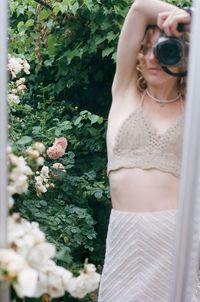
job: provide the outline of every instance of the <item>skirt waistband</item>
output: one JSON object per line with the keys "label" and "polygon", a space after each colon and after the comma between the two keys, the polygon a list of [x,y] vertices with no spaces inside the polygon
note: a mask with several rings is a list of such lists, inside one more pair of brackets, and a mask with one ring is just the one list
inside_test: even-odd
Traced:
{"label": "skirt waistband", "polygon": [[177,214],[178,210],[178,208],[166,210],[156,211],[147,212],[149,211],[143,212],[126,211],[118,210],[113,208],[112,207],[111,212],[114,216],[115,214],[118,215],[122,215],[126,216],[127,215],[138,216],[155,215],[165,215],[163,216],[170,214]]}

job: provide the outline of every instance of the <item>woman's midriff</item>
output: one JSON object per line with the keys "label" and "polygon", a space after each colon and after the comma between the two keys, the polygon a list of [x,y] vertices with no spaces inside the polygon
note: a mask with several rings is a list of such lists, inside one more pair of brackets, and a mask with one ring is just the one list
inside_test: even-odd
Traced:
{"label": "woman's midriff", "polygon": [[124,211],[143,212],[160,211],[174,209],[178,208],[179,188],[179,178],[178,178],[170,173],[163,172],[155,169],[148,170],[144,170],[139,168],[122,168],[115,171],[111,171],[109,175],[110,188],[112,203],[113,208],[119,210]]}

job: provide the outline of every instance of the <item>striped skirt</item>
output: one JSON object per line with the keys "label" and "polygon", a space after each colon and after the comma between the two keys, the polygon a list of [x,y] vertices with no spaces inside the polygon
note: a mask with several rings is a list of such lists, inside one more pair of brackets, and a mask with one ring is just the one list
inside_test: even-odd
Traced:
{"label": "striped skirt", "polygon": [[[172,210],[153,212],[124,212],[112,209],[109,224],[106,245],[106,252],[104,264],[99,291],[98,302],[169,302],[171,290],[173,273],[173,262],[175,250],[175,244],[177,209]],[[200,286],[198,276],[197,278],[192,302],[200,302]]]}

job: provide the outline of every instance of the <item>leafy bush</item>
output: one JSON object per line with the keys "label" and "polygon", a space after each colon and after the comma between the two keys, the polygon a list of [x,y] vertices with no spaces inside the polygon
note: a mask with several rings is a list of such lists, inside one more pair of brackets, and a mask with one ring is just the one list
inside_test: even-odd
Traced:
{"label": "leafy bush", "polygon": [[[87,111],[80,111],[70,105],[66,114],[66,108],[61,104],[59,108],[53,107],[47,107],[46,111],[33,110],[29,105],[23,105],[22,103],[10,109],[10,137],[12,140],[15,151],[20,154],[25,154],[25,150],[30,143],[36,141],[42,141],[47,147],[51,146],[56,136],[62,136],[66,137],[69,143],[65,156],[56,161],[46,157],[45,163],[52,171],[52,177],[55,187],[41,196],[36,196],[35,187],[35,181],[32,180],[30,188],[27,194],[22,196],[16,196],[16,202],[13,211],[18,211],[26,218],[32,221],[38,221],[42,229],[46,234],[49,241],[56,244],[58,252],[56,257],[59,264],[71,269],[75,273],[80,269],[80,265],[84,262],[85,258],[89,258],[89,262],[94,262],[101,271],[103,261],[105,236],[109,210],[109,196],[107,180],[105,173],[106,162],[105,145],[105,130],[106,122],[100,117]],[[54,170],[52,166],[54,162],[60,162],[65,168],[66,172]],[[39,102],[38,107],[42,106]]]}

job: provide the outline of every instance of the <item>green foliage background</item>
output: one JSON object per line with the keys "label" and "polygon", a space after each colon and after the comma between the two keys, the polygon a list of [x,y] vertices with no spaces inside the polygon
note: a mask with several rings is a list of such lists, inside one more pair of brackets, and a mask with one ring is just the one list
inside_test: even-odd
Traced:
{"label": "green foliage background", "polygon": [[[58,263],[77,272],[86,258],[97,265],[99,272],[101,272],[104,254],[106,233],[110,208],[108,184],[106,173],[106,156],[105,135],[108,111],[111,101],[110,89],[115,68],[116,49],[119,34],[126,14],[131,4],[131,0],[44,0],[52,9],[39,4],[33,0],[10,0],[9,53],[27,59],[31,66],[31,74],[27,78],[28,91],[20,104],[10,110],[10,139],[16,151],[22,154],[28,145],[36,141],[42,141],[47,147],[52,145],[55,137],[64,136],[68,139],[69,145],[66,155],[58,161],[65,165],[66,173],[61,172],[56,182],[56,187],[41,197],[36,196],[33,183],[27,195],[16,197],[15,210],[21,212],[22,216],[34,221],[38,221],[50,241],[56,244],[58,252],[57,257]],[[191,6],[191,0],[172,0],[168,2],[181,6]],[[80,301],[67,296],[54,301]],[[90,295],[82,301],[96,301],[96,296]],[[42,299],[23,299],[23,301],[38,302]],[[46,159],[46,165],[52,166],[53,160]]]}

